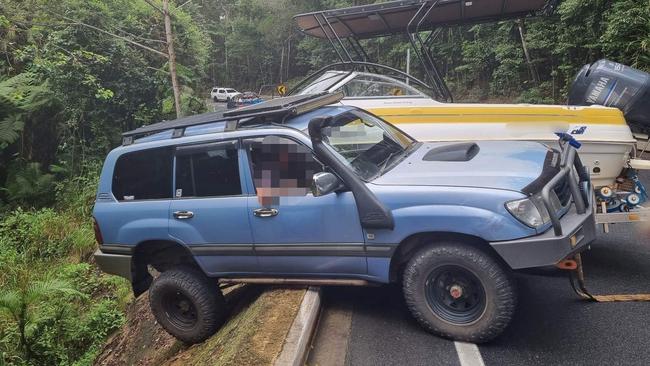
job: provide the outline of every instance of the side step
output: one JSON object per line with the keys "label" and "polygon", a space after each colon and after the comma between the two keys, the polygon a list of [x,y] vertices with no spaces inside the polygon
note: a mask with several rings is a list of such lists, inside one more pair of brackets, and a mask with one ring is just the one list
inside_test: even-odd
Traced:
{"label": "side step", "polygon": [[251,278],[221,278],[217,281],[221,284],[236,284],[240,283],[253,284],[282,285],[302,285],[325,286],[368,286],[373,284],[367,280],[349,279],[324,279],[302,278],[257,278],[253,277]]}

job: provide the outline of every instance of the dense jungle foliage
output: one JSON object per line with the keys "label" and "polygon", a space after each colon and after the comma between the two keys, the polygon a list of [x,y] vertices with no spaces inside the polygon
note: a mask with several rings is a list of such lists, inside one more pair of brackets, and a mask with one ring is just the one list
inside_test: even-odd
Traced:
{"label": "dense jungle foliage", "polygon": [[[162,14],[154,7],[161,0],[0,0],[0,364],[32,365],[91,364],[108,334],[122,325],[131,287],[119,278],[100,274],[91,262],[95,244],[90,215],[101,162],[108,151],[120,143],[120,132],[175,116],[168,61],[159,54],[166,49]],[[563,103],[571,80],[581,66],[605,57],[650,72],[650,0],[563,0],[553,16],[445,29],[433,45],[434,54],[457,99],[468,101],[515,101],[541,103]],[[373,1],[316,0],[172,0],[171,9],[183,114],[188,115],[207,110],[205,98],[214,84],[255,91],[265,84],[289,83],[336,59],[327,42],[306,38],[296,31],[291,18],[296,13],[368,3]],[[402,36],[366,41],[371,57],[404,70],[407,45]],[[523,42],[531,58],[524,57]]]}

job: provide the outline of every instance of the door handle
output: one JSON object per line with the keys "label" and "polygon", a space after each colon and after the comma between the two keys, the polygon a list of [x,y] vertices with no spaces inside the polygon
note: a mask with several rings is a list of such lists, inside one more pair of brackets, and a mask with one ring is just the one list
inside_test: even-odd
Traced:
{"label": "door handle", "polygon": [[253,212],[256,217],[260,217],[263,218],[268,217],[272,217],[278,215],[279,211],[277,209],[273,208],[258,208],[260,209],[255,209]]}
{"label": "door handle", "polygon": [[193,217],[194,215],[194,213],[190,211],[175,211],[173,214],[176,219],[189,219]]}

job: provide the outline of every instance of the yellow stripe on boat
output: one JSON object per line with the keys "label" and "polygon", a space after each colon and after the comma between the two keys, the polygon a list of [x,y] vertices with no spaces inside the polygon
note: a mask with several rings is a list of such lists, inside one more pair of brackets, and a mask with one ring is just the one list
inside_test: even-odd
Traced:
{"label": "yellow stripe on boat", "polygon": [[578,107],[572,106],[504,104],[442,104],[434,106],[424,106],[382,107],[366,108],[371,112],[395,124],[406,123],[548,123],[561,122],[573,124],[599,124],[622,125],[626,124],[623,114],[620,110],[614,108],[598,107]]}

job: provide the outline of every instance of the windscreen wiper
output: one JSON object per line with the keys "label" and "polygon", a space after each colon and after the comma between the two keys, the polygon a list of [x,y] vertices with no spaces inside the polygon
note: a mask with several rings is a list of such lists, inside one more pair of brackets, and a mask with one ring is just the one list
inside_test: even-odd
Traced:
{"label": "windscreen wiper", "polygon": [[388,165],[388,163],[393,156],[399,152],[396,151],[392,151],[394,152],[391,152],[384,162],[378,173],[378,176],[381,176]]}

